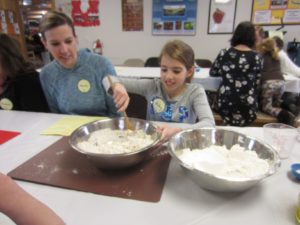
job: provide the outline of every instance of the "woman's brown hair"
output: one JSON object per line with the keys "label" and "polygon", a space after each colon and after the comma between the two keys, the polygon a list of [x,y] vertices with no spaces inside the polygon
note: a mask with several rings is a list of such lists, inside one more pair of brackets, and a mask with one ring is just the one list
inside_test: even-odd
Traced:
{"label": "woman's brown hair", "polygon": [[44,15],[40,22],[40,31],[42,35],[42,37],[45,41],[45,32],[51,29],[58,27],[58,26],[67,25],[71,27],[74,37],[76,37],[75,29],[72,21],[70,17],[69,17],[65,14],[61,12],[54,11],[50,11]]}
{"label": "woman's brown hair", "polygon": [[26,60],[25,59],[22,54],[21,51],[19,42],[6,34],[2,33],[0,33],[0,63],[5,73],[8,77],[9,78],[14,78],[18,75],[25,74],[23,73],[31,72],[35,71],[34,66]]}
{"label": "woman's brown hair", "polygon": [[276,43],[274,39],[270,38],[266,38],[268,39],[264,39],[261,44],[258,45],[258,51],[264,54],[268,54],[271,55],[272,58],[276,60],[279,60],[278,52],[278,48],[276,47]]}

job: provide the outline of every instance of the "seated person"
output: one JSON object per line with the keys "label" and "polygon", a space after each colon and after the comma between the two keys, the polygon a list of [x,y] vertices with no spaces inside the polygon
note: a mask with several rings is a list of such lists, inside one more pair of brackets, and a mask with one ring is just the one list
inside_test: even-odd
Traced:
{"label": "seated person", "polygon": [[[281,70],[283,74],[287,74],[295,76],[300,78],[300,67],[299,67],[291,60],[287,54],[283,49],[284,44],[282,39],[278,36],[274,36],[273,39],[275,40],[277,48],[279,49],[278,56],[279,57]],[[300,98],[299,93],[284,92],[283,96],[282,97],[282,102],[281,107],[287,110],[292,112],[295,116],[298,116],[300,112]]]}
{"label": "seated person", "polygon": [[[191,83],[194,73],[195,68],[194,63],[194,51],[190,46],[183,42],[178,40],[174,40],[167,43],[162,50],[159,58],[161,70],[160,79],[141,79],[119,78],[116,82],[120,81],[126,88],[128,92],[138,94],[144,96],[147,100],[148,104],[147,111],[147,120],[168,122],[187,123],[193,124],[192,127],[214,127],[215,125],[214,118],[206,96],[205,91],[201,85],[196,83]],[[165,126],[159,126],[158,130],[162,133],[162,142],[166,141],[173,135],[182,130],[181,128]],[[108,87],[109,83],[105,77],[104,81],[104,85]],[[118,85],[120,83],[116,83],[114,86]]]}
{"label": "seated person", "polygon": [[45,112],[49,112],[49,108],[40,83],[39,76],[38,72],[34,69],[33,65],[26,61],[22,55],[19,44],[16,40],[7,35],[3,33],[0,33],[0,109],[7,110],[17,110],[28,111]]}
{"label": "seated person", "polygon": [[261,74],[261,97],[262,111],[272,116],[277,117],[279,123],[280,122],[285,123],[289,125],[294,125],[295,116],[290,112],[280,107],[281,102],[281,98],[284,92],[285,83],[283,75],[281,71],[280,64],[280,60],[278,54],[278,49],[276,46],[275,41],[271,38],[267,38],[258,46],[257,50],[262,54],[263,60],[263,66]]}
{"label": "seated person", "polygon": [[278,58],[279,56],[281,70],[283,74],[289,74],[293,75],[297,77],[300,77],[300,67],[299,67],[291,60],[287,54],[283,49],[284,44],[282,39],[280,37],[276,36],[273,37],[273,38],[279,51],[278,52]]}
{"label": "seated person", "polygon": [[256,42],[254,25],[250,22],[241,22],[235,30],[232,38],[231,39],[231,48],[222,49],[213,64],[210,70],[210,76],[218,76],[222,77],[222,81],[218,90],[217,103],[218,111],[222,118],[224,124],[235,126],[246,126],[251,125],[256,118],[256,114],[258,110],[258,104],[257,100],[258,96],[258,87],[260,79],[260,73],[262,65],[262,60],[258,53],[253,50]]}
{"label": "seated person", "polygon": [[51,111],[57,113],[87,115],[112,116],[119,115],[117,111],[124,111],[129,103],[129,98],[125,89],[118,85],[119,89],[114,90],[114,94],[124,96],[120,98],[116,108],[115,104],[112,98],[106,94],[106,92],[102,85],[102,79],[109,74],[115,75],[116,73],[112,64],[108,59],[100,55],[89,52],[85,50],[77,51],[77,39],[72,21],[66,14],[54,11],[46,13],[40,23],[40,28],[42,36],[42,41],[55,60],[43,67],[40,76],[41,82]]}

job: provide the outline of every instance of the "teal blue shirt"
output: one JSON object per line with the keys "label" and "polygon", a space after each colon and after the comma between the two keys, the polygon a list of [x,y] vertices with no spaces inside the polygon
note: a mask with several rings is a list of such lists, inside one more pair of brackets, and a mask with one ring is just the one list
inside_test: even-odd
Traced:
{"label": "teal blue shirt", "polygon": [[103,78],[108,75],[116,75],[115,69],[109,60],[102,56],[88,52],[85,50],[78,51],[78,58],[75,66],[71,69],[67,69],[62,66],[55,60],[50,63],[43,68],[40,74],[40,79],[49,107],[52,112],[66,114],[90,115],[111,116],[117,116],[117,110],[111,96],[107,95],[102,83]]}

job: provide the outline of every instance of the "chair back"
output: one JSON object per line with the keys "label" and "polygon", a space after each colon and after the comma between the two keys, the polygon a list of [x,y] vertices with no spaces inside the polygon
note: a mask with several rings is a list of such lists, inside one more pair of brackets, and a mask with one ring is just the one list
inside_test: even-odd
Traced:
{"label": "chair back", "polygon": [[157,57],[149,57],[146,61],[144,65],[146,67],[160,67],[159,60],[159,58]]}
{"label": "chair back", "polygon": [[126,110],[127,115],[130,117],[142,119],[146,119],[147,111],[147,101],[145,97],[138,94],[130,93],[128,93],[128,94],[130,98],[130,102]]}
{"label": "chair back", "polygon": [[198,66],[201,67],[206,68],[210,68],[212,66],[212,62],[208,59],[197,59],[195,60]]}
{"label": "chair back", "polygon": [[143,67],[145,62],[141,59],[137,58],[132,58],[125,60],[126,61],[122,64],[125,66],[132,67]]}

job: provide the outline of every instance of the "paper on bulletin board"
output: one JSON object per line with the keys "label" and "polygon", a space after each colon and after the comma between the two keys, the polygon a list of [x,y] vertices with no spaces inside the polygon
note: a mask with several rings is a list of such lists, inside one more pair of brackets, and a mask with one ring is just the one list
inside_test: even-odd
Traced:
{"label": "paper on bulletin board", "polygon": [[53,124],[41,133],[43,135],[51,135],[66,136],[70,136],[74,130],[83,125],[87,123],[92,122],[98,120],[106,119],[106,117],[99,117],[79,116],[67,116],[69,117],[65,117],[59,120],[55,123]]}
{"label": "paper on bulletin board", "polygon": [[254,24],[269,25],[293,24],[300,24],[300,0],[288,0],[290,1],[284,0],[280,1],[264,0],[253,0],[252,11],[252,21]]}

